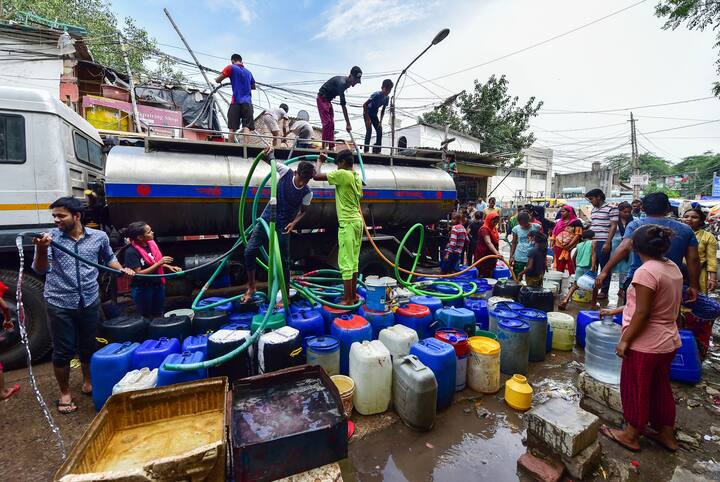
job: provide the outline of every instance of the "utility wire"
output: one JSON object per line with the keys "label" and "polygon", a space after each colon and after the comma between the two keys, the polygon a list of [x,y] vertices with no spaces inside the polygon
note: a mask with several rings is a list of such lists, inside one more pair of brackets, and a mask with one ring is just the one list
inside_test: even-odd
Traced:
{"label": "utility wire", "polygon": [[508,53],[496,58],[463,69],[430,79],[430,81],[435,81],[453,76],[488,65],[490,64],[546,44],[555,40],[566,36],[588,27],[624,12],[646,2],[648,0],[641,0],[628,6],[587,23],[562,33],[520,49]]}

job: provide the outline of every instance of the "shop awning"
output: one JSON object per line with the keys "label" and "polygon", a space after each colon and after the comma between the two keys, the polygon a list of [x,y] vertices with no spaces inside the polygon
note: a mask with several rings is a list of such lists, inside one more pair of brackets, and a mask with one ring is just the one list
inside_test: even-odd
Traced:
{"label": "shop awning", "polygon": [[457,162],[456,165],[457,174],[461,176],[478,177],[491,177],[496,175],[497,168],[493,166],[486,166],[474,164],[465,163],[461,162]]}

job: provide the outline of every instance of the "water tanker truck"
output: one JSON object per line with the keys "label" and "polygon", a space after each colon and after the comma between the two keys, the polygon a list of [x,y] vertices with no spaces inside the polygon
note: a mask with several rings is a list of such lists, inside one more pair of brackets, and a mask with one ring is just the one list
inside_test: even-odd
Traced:
{"label": "water tanker truck", "polygon": [[[48,206],[57,198],[70,195],[84,199],[88,189],[98,194],[97,203],[88,212],[108,232],[119,248],[123,244],[116,231],[134,221],[143,220],[151,225],[163,250],[185,268],[196,266],[227,251],[237,236],[239,203],[250,166],[262,147],[155,137],[120,141],[104,137],[84,119],[46,91],[0,86],[0,170],[3,182],[0,186],[0,280],[10,287],[6,300],[13,311],[19,267],[19,254],[15,238],[22,231],[46,231],[53,226]],[[363,193],[362,210],[368,226],[381,227],[374,239],[387,258],[394,259],[400,239],[414,223],[433,224],[445,216],[455,204],[456,192],[452,176],[434,166],[438,159],[396,156],[392,165],[388,156],[371,156],[365,160],[366,186]],[[337,250],[334,188],[326,183],[311,181],[314,199],[298,231],[292,238],[293,269],[302,271],[324,265],[333,267]],[[25,273],[22,284],[30,349],[35,360],[51,350],[43,297],[43,280],[29,269],[33,254],[31,240],[25,237],[21,248],[25,254]],[[8,368],[22,366],[26,359],[16,322],[15,330],[0,331],[0,361]],[[382,262],[365,238],[360,256],[360,271],[364,273],[391,274],[391,267]],[[263,162],[251,180],[245,219],[251,220],[252,199],[270,168]],[[205,280],[197,276],[188,276],[168,285],[169,292],[186,292]],[[243,282],[242,258],[238,252],[231,262],[231,277],[237,283]],[[279,160],[288,159],[289,149],[277,149],[276,156]],[[293,155],[312,154],[318,151],[296,150]],[[269,189],[260,196],[263,203],[269,196]]]}

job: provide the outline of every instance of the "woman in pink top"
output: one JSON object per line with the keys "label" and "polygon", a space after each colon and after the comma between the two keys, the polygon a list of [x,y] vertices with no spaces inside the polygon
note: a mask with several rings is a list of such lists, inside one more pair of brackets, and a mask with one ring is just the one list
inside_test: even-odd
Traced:
{"label": "woman in pink top", "polygon": [[[676,322],[682,300],[682,274],[676,264],[664,257],[670,246],[673,233],[670,229],[657,225],[645,225],[635,231],[632,237],[633,247],[643,263],[636,271],[627,294],[627,306],[611,310],[602,310],[600,315],[623,313],[622,337],[616,348],[617,355],[622,358],[620,390],[626,427],[621,431],[602,426],[601,431],[608,437],[631,451],[640,451],[639,436],[644,434],[671,451],[676,451],[678,447],[674,437],[675,403],[670,382],[670,365],[681,343]],[[649,421],[655,432],[644,432]]]}

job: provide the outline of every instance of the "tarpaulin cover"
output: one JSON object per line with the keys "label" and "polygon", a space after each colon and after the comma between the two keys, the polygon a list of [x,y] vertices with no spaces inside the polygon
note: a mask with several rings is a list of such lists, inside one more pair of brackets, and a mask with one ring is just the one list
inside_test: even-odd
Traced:
{"label": "tarpaulin cover", "polygon": [[135,88],[137,99],[144,103],[152,103],[160,107],[172,108],[181,110],[185,127],[192,127],[204,129],[221,130],[215,110],[214,102],[208,99],[209,95],[196,90],[190,91],[177,87],[171,88],[162,86],[142,85]]}

